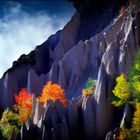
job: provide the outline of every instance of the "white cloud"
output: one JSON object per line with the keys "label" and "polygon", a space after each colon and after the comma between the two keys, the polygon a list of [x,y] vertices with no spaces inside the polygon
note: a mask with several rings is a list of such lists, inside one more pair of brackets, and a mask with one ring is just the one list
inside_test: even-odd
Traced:
{"label": "white cloud", "polygon": [[35,14],[35,15],[32,14],[22,10],[22,6],[19,4],[15,3],[11,3],[11,5],[10,9],[5,11],[5,13],[6,13],[4,17],[0,19],[0,78],[6,70],[12,66],[12,62],[18,59],[21,54],[27,54],[32,50],[38,45],[42,43],[53,33],[62,28],[67,21],[67,18],[63,19],[59,16],[56,20],[56,16],[50,16],[44,12],[40,12]]}

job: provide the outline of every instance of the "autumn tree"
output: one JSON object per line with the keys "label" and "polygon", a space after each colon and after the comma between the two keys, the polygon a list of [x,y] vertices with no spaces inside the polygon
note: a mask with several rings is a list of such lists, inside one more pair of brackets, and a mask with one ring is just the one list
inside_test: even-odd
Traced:
{"label": "autumn tree", "polygon": [[132,126],[135,131],[140,134],[140,103],[136,103],[136,110],[134,114],[133,121],[133,125]]}
{"label": "autumn tree", "polygon": [[140,140],[140,49],[139,49],[136,54],[132,66],[129,71],[128,74],[128,82],[127,82],[125,77],[124,74],[121,74],[117,79],[117,83],[113,91],[113,93],[115,96],[115,100],[113,100],[113,104],[116,106],[118,106],[123,104],[126,102],[133,103],[131,104],[134,108],[135,106],[135,111],[133,115],[132,123],[131,128],[128,128],[124,125],[120,132],[121,132],[119,138],[116,139],[120,140],[124,139],[125,140],[132,140],[132,139],[136,140]]}
{"label": "autumn tree", "polygon": [[130,82],[132,86],[132,90],[131,88],[133,95],[135,105],[136,103],[135,109],[136,107],[136,112],[135,110],[132,124],[132,131],[136,138],[134,139],[139,140],[140,138],[140,49],[139,49],[136,54],[135,57],[134,61],[131,68],[129,72],[129,82]]}
{"label": "autumn tree", "polygon": [[2,134],[3,138],[1,139],[7,139],[7,140],[11,139],[12,132],[15,131],[13,132],[18,133],[20,129],[21,125],[20,121],[19,120],[19,115],[15,113],[14,112],[9,110],[10,109],[7,109],[3,112],[2,117],[0,121],[0,130]]}
{"label": "autumn tree", "polygon": [[130,96],[130,86],[128,82],[127,82],[124,74],[121,74],[121,75],[117,77],[116,82],[117,82],[115,87],[113,91],[113,93],[115,97],[112,103],[113,105],[118,106],[122,105],[127,102]]}
{"label": "autumn tree", "polygon": [[[140,140],[140,104],[138,101],[136,104],[136,110],[135,110],[132,122],[132,124],[131,128],[127,129],[129,128],[124,128],[122,129],[122,133],[124,137],[123,136],[124,140]],[[117,140],[121,140],[123,139],[119,139]]]}
{"label": "autumn tree", "polygon": [[88,95],[92,95],[94,91],[96,84],[94,80],[90,78],[89,78],[84,89],[82,91],[82,96]]}
{"label": "autumn tree", "polygon": [[68,102],[64,94],[64,90],[60,85],[52,83],[50,80],[49,82],[47,82],[43,89],[41,94],[39,98],[39,101],[43,104],[45,104],[47,100],[52,100],[53,102],[58,99],[60,100],[60,101],[63,105],[67,105]]}
{"label": "autumn tree", "polygon": [[133,98],[134,96],[135,100],[140,102],[140,49],[139,49],[136,54],[135,57],[134,61],[133,62],[132,66],[129,71],[129,81],[132,87],[131,91],[133,94]]}
{"label": "autumn tree", "polygon": [[22,88],[17,96],[16,94],[15,97],[15,102],[16,102],[14,106],[15,110],[17,110],[19,112],[20,120],[23,122],[27,122],[29,116],[31,112],[32,106],[32,97],[33,97],[31,93],[27,92],[28,91],[24,88]]}

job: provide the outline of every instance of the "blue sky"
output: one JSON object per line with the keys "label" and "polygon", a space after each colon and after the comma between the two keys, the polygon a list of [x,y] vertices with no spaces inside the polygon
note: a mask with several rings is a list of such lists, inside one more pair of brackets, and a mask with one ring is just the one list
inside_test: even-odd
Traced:
{"label": "blue sky", "polygon": [[74,12],[74,7],[73,9],[72,4],[64,0],[41,0],[43,1],[35,0],[28,0],[21,1],[23,0],[6,1],[2,0],[4,1],[0,1],[0,78],[6,70],[10,67],[11,67],[13,61],[18,59],[21,54],[27,54],[32,50],[38,45],[44,42],[50,35],[54,33],[58,30],[63,28],[63,27],[70,19]]}

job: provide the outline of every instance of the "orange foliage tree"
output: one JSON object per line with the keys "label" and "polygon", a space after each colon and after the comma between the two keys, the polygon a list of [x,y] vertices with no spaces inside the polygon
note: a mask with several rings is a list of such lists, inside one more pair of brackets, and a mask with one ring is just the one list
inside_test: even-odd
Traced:
{"label": "orange foliage tree", "polygon": [[14,106],[14,109],[18,111],[19,111],[20,119],[22,122],[27,122],[27,121],[32,109],[32,97],[33,97],[31,93],[27,92],[26,88],[22,88],[17,96],[16,94],[15,97],[15,102],[16,102]]}
{"label": "orange foliage tree", "polygon": [[64,95],[64,90],[65,89],[61,88],[61,86],[57,84],[53,84],[50,80],[49,82],[47,82],[43,89],[41,94],[39,98],[39,100],[42,104],[46,104],[44,103],[48,100],[52,100],[53,102],[58,99],[59,99],[62,104],[66,106],[68,102],[65,96]]}

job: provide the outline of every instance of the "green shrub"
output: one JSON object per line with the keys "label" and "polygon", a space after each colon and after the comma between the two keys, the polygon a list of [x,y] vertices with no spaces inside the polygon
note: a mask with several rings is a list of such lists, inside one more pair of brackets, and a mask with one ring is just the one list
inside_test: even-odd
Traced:
{"label": "green shrub", "polygon": [[131,92],[133,97],[136,101],[140,101],[140,48],[136,54],[134,61],[131,68],[130,69],[128,73],[129,82],[131,85]]}
{"label": "green shrub", "polygon": [[82,91],[82,96],[88,95],[92,95],[94,90],[96,86],[96,82],[91,78],[89,78],[84,89]]}

